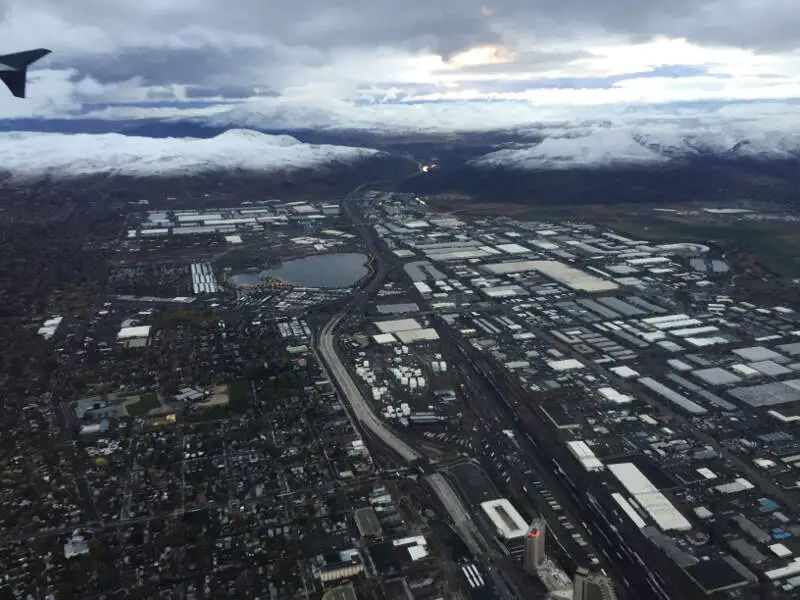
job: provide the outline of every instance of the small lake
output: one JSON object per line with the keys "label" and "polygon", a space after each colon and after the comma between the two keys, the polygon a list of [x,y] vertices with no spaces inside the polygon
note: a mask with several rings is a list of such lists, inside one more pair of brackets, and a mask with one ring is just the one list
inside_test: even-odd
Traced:
{"label": "small lake", "polygon": [[349,287],[368,274],[367,261],[367,255],[359,253],[336,253],[312,256],[286,261],[279,266],[258,272],[234,275],[230,278],[233,284],[240,286],[256,286],[262,284],[266,278],[274,278],[299,287],[328,288],[342,288]]}

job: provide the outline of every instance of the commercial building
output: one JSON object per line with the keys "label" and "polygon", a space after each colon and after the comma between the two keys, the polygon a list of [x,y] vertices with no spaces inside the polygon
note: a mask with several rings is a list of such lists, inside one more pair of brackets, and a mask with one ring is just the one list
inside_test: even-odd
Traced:
{"label": "commercial building", "polygon": [[481,503],[481,507],[491,523],[495,528],[496,534],[505,547],[510,556],[518,560],[523,559],[526,545],[525,539],[529,530],[526,522],[513,505],[506,499],[500,498]]}
{"label": "commercial building", "polygon": [[691,530],[692,525],[672,503],[649,480],[633,463],[619,463],[609,465],[609,469],[612,473],[632,496],[638,504],[656,523],[662,531],[679,531],[683,532]]}
{"label": "commercial building", "polygon": [[353,549],[337,552],[330,553],[320,557],[320,562],[314,570],[314,575],[324,583],[352,578],[364,571],[364,566],[362,558],[358,550],[354,548]]}
{"label": "commercial building", "polygon": [[557,261],[547,260],[530,260],[528,261],[510,261],[484,265],[486,270],[495,275],[504,275],[522,273],[534,271],[565,286],[573,291],[598,292],[612,291],[617,289],[618,285],[614,283],[589,274],[581,270]]}
{"label": "commercial building", "polygon": [[535,573],[543,563],[546,557],[546,550],[545,546],[546,540],[546,525],[543,519],[539,518],[533,520],[528,531],[525,541],[524,568],[527,573]]}
{"label": "commercial building", "polygon": [[365,507],[355,511],[355,521],[361,537],[366,538],[373,538],[381,536],[382,532],[382,527],[379,519],[375,511],[372,507]]}

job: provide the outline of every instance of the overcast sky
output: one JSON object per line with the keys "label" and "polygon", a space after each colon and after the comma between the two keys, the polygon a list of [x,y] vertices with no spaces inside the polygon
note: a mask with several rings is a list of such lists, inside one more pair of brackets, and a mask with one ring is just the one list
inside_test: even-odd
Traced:
{"label": "overcast sky", "polygon": [[[151,114],[211,114],[223,102],[238,103],[264,97],[266,102],[321,104],[331,101],[356,103],[504,99],[526,100],[538,105],[581,106],[633,102],[656,103],[703,100],[751,100],[800,98],[800,9],[794,0],[404,0],[0,0],[0,53],[46,46],[54,51],[31,72],[28,100],[15,100],[9,95],[0,96],[0,117],[68,115],[101,107],[109,114],[136,116]],[[152,111],[141,107],[158,102]]]}

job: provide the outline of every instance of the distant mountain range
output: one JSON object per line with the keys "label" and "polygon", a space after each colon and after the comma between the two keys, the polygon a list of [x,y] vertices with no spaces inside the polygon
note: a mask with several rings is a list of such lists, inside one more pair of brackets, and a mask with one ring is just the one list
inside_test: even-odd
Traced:
{"label": "distant mountain range", "polygon": [[63,175],[77,176],[102,174],[147,177],[234,171],[275,172],[355,164],[360,161],[377,158],[385,154],[377,150],[347,146],[305,144],[288,135],[271,135],[249,130],[232,129],[210,138],[159,138],[125,135],[117,133],[80,133],[10,132],[0,133],[0,169],[12,175],[28,178]]}
{"label": "distant mountain range", "polygon": [[529,104],[510,103],[416,106],[379,105],[346,109],[338,105],[320,108],[264,103],[238,106],[206,117],[110,120],[103,118],[0,121],[0,154],[0,170],[17,173],[150,175],[169,176],[237,170],[270,172],[315,168],[351,168],[366,160],[397,161],[404,172],[412,161],[439,165],[431,173],[413,183],[421,191],[462,192],[493,200],[534,201],[536,196],[568,202],[613,201],[664,200],[669,198],[761,194],[766,190],[779,199],[796,199],[800,175],[800,111],[795,103],[773,104],[753,108],[745,104],[701,110],[695,108],[605,107],[570,118],[570,110],[545,112]]}
{"label": "distant mountain range", "polygon": [[477,167],[503,167],[536,170],[618,167],[628,165],[657,165],[701,157],[794,160],[800,158],[800,106],[795,104],[733,105],[707,110],[654,107],[609,107],[557,112],[541,110],[531,104],[514,102],[460,103],[424,105],[373,105],[354,107],[334,103],[329,106],[284,104],[276,101],[243,104],[204,117],[114,120],[95,118],[48,120],[0,120],[0,131],[103,134],[111,133],[150,138],[214,138],[231,129],[247,129],[271,135],[290,135],[301,142],[415,153],[422,160],[429,153],[446,155],[455,150],[458,159]]}
{"label": "distant mountain range", "polygon": [[616,124],[603,123],[577,126],[554,132],[542,132],[543,139],[537,143],[517,144],[489,153],[472,161],[475,166],[504,166],[509,168],[545,170],[554,169],[572,169],[578,167],[603,168],[635,165],[652,166],[691,161],[699,157],[714,157],[718,159],[793,160],[800,159],[800,135],[798,131],[756,130],[748,131],[739,127],[677,127],[673,125],[666,127],[621,126]]}

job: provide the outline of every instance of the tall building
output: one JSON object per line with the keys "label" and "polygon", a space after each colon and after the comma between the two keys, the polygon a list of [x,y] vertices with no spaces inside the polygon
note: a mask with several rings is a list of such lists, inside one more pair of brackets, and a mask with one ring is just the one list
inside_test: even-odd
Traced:
{"label": "tall building", "polygon": [[574,585],[573,600],[617,600],[617,595],[612,582],[610,578],[600,573],[591,573],[584,567],[580,567],[577,571],[574,578]]}
{"label": "tall building", "polygon": [[498,539],[505,547],[509,555],[519,562],[523,561],[525,542],[529,528],[528,524],[509,501],[505,499],[499,498],[494,500],[483,502],[481,506],[486,516],[496,529]]}
{"label": "tall building", "polygon": [[543,519],[537,517],[531,524],[525,539],[525,548],[523,565],[526,572],[531,573],[535,573],[545,560],[546,556],[545,542],[546,534],[546,525]]}

